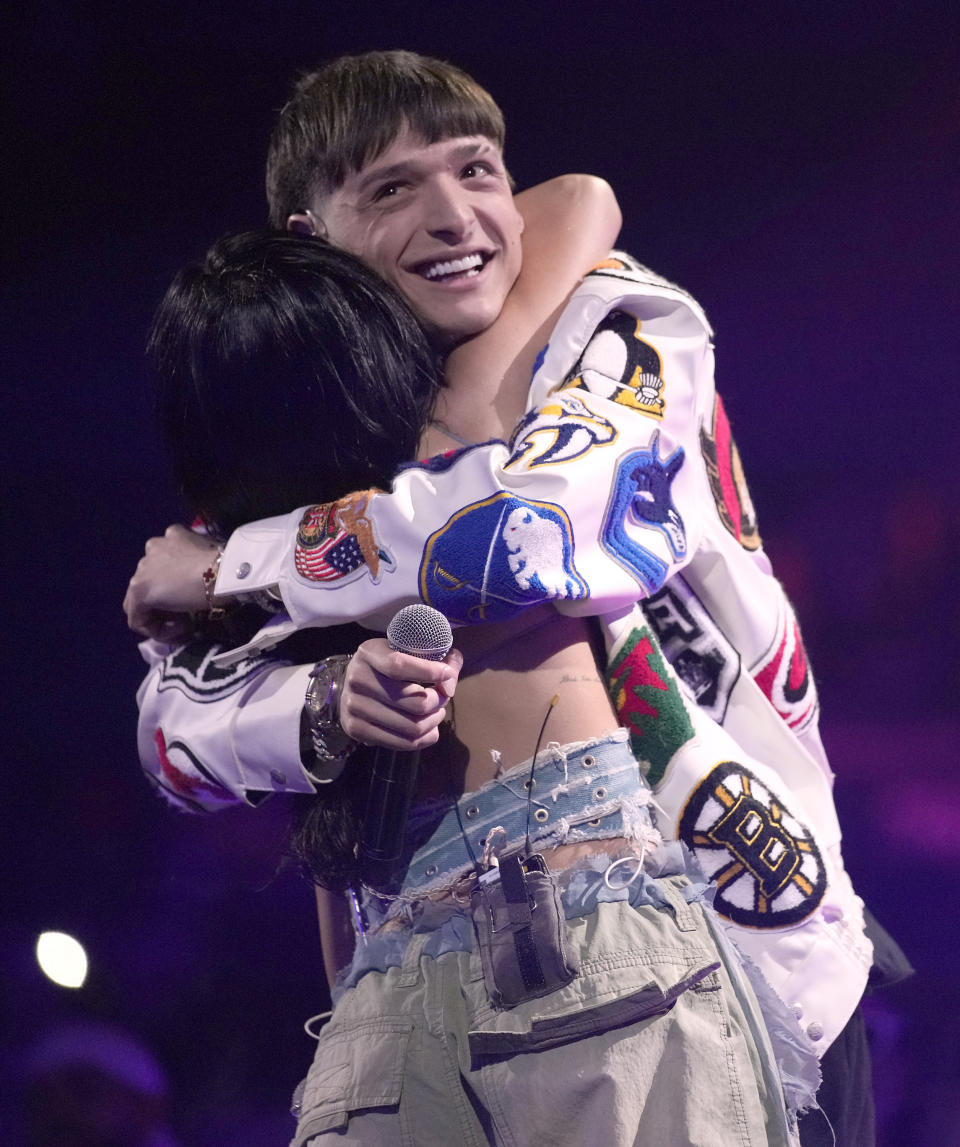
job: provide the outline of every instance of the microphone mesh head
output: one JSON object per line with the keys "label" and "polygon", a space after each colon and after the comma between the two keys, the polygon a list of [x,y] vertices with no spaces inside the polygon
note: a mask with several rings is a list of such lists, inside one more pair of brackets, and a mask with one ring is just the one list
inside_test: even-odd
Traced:
{"label": "microphone mesh head", "polygon": [[391,648],[419,658],[438,661],[443,660],[453,644],[452,630],[446,617],[438,611],[422,603],[417,603],[403,608],[392,619],[387,630],[387,640]]}

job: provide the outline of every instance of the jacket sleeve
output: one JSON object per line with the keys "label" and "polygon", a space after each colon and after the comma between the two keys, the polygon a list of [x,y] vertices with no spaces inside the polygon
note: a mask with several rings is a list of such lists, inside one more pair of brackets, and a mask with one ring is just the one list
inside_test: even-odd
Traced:
{"label": "jacket sleeve", "polygon": [[486,443],[403,470],[389,492],[367,491],[240,528],[228,541],[217,586],[218,595],[276,587],[297,627],[355,620],[382,630],[398,607],[422,599],[459,624],[505,620],[528,606],[552,600],[565,611],[587,614],[614,613],[657,591],[696,549],[704,480],[698,440],[699,426],[713,399],[713,361],[709,326],[696,304],[679,289],[612,273],[590,275],[568,305],[534,373],[528,410],[509,443]]}
{"label": "jacket sleeve", "polygon": [[261,655],[243,658],[224,668],[214,661],[221,647],[198,641],[175,647],[148,640],[139,647],[150,668],[139,690],[138,750],[143,771],[170,803],[186,811],[213,811],[242,804],[255,806],[275,792],[315,792],[315,781],[332,780],[334,776],[311,778],[300,759],[300,715],[311,665],[296,666],[277,658]]}

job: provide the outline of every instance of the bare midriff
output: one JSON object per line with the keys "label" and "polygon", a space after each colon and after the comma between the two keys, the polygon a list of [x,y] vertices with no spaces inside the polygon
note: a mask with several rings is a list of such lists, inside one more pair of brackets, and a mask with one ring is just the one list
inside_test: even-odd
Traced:
{"label": "bare midriff", "polygon": [[[541,750],[550,742],[564,745],[608,736],[619,724],[596,662],[588,621],[560,614],[551,604],[533,607],[507,623],[457,628],[453,640],[465,657],[452,708],[452,721],[435,750],[423,753],[418,790],[419,799],[472,792],[505,770],[531,759],[538,744]],[[550,867],[563,867],[580,855],[601,851],[618,853],[627,843],[619,839],[596,844],[560,845],[545,856]]]}
{"label": "bare midriff", "polygon": [[[587,620],[562,615],[550,604],[534,607],[507,623],[458,628],[454,632],[454,644],[465,657],[452,706],[451,721],[434,754],[425,752],[421,766],[421,797],[473,791],[500,773],[531,758],[539,742],[541,749],[551,742],[563,744],[607,736],[619,725],[595,660]],[[451,776],[450,759],[455,762]]]}

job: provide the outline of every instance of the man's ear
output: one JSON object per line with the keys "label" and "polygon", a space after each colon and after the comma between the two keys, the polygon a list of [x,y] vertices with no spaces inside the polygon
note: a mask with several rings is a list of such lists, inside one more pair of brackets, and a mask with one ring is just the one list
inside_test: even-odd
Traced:
{"label": "man's ear", "polygon": [[325,238],[327,234],[326,228],[322,220],[311,210],[307,208],[306,212],[292,214],[287,218],[286,229],[292,232]]}

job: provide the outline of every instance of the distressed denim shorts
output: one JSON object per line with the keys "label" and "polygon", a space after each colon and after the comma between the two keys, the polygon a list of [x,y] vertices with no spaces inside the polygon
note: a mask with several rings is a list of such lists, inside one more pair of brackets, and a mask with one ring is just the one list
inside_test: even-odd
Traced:
{"label": "distressed denim shorts", "polygon": [[625,728],[603,738],[566,746],[551,744],[532,761],[515,766],[473,792],[464,795],[452,806],[414,808],[407,834],[419,843],[408,860],[400,891],[401,898],[418,897],[447,886],[474,867],[490,840],[502,852],[522,846],[528,834],[534,848],[541,850],[565,843],[626,837],[648,845],[659,842],[649,808],[651,792],[630,749]]}
{"label": "distressed denim shorts", "polygon": [[[314,1064],[297,1094],[295,1147],[328,1143],[444,1147],[454,1143],[480,1145],[687,1144],[705,1147],[796,1144],[784,1111],[781,1089],[752,990],[716,934],[702,900],[705,889],[687,877],[679,844],[656,848],[629,882],[609,880],[609,856],[579,863],[560,876],[568,942],[578,955],[580,971],[571,982],[547,995],[505,1009],[491,1003],[469,912],[455,897],[404,899],[383,914],[393,924],[359,941],[354,963],[342,980],[331,1020],[319,1033]],[[536,768],[535,808],[547,808],[549,818],[536,822],[538,847],[579,839],[573,832],[642,839],[649,828],[645,797],[624,807],[616,767],[624,757],[619,739],[558,750]],[[512,845],[524,840],[529,765],[523,778],[515,769],[492,784],[505,789],[490,820],[482,790],[463,798],[462,818],[479,840],[500,824]],[[463,832],[433,831],[403,888],[407,896],[460,872]],[[632,794],[643,793],[633,761]],[[608,796],[615,806],[596,815]],[[596,758],[585,768],[578,754]],[[572,785],[584,790],[570,798]]]}

